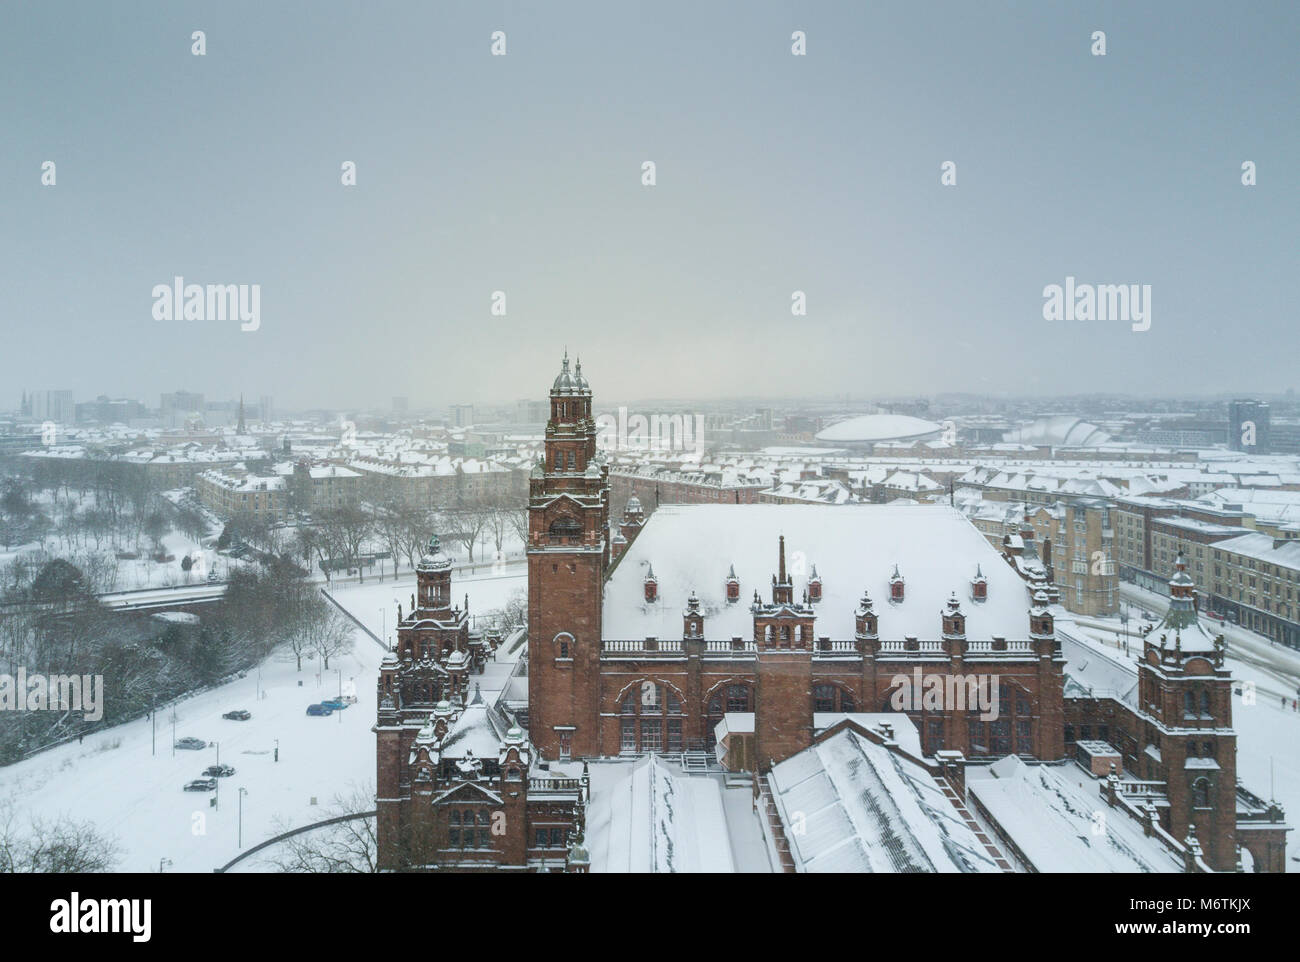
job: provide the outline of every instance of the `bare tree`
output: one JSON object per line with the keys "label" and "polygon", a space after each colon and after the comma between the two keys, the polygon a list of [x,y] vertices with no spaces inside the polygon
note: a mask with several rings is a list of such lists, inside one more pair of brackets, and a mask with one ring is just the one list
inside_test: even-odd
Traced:
{"label": "bare tree", "polygon": [[376,818],[364,815],[375,808],[374,790],[357,788],[348,795],[337,795],[328,811],[331,816],[359,816],[288,838],[273,849],[277,852],[267,860],[280,872],[317,874],[336,873],[375,873],[378,869]]}
{"label": "bare tree", "polygon": [[27,832],[20,831],[12,801],[0,802],[0,873],[100,873],[112,871],[120,858],[121,850],[115,839],[100,833],[91,822],[77,822],[67,816],[45,819],[29,816]]}
{"label": "bare tree", "polygon": [[355,627],[351,621],[329,602],[322,597],[318,617],[314,619],[311,646],[322,659],[323,669],[329,670],[329,659],[334,656],[347,653],[353,650],[355,641]]}

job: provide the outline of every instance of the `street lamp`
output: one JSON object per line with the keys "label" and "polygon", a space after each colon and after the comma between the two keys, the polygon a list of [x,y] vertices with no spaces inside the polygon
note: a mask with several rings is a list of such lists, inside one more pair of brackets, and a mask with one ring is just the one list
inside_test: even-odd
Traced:
{"label": "street lamp", "polygon": [[238,847],[242,849],[242,798],[248,794],[247,790],[243,786],[238,789],[239,806],[238,829]]}
{"label": "street lamp", "polygon": [[162,874],[165,866],[170,866],[174,864],[171,859],[164,857],[160,859],[159,874]]}
{"label": "street lamp", "polygon": [[274,757],[274,762],[278,763],[279,750],[278,739],[274,739],[275,744]]}

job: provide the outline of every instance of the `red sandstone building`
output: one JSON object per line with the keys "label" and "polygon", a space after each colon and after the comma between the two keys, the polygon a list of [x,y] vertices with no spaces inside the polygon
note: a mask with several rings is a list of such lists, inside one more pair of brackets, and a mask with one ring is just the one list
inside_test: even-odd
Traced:
{"label": "red sandstone building", "polygon": [[[645,522],[634,499],[616,533],[610,523],[608,468],[597,450],[590,386],[566,358],[552,388],[544,458],[529,481],[528,734],[493,722],[492,709],[465,702],[471,642],[461,610],[449,608],[449,575],[434,546],[420,566],[421,602],[399,629],[399,651],[386,660],[380,679],[379,796],[381,846],[420,825],[453,826],[441,799],[479,789],[486,810],[510,796],[525,817],[509,821],[518,833],[545,816],[563,821],[563,806],[533,801],[526,770],[539,761],[713,750],[719,732],[737,735],[726,754],[755,772],[756,800],[773,768],[819,742],[847,716],[905,711],[919,735],[921,752],[951,772],[1011,755],[1052,763],[1110,742],[1124,765],[1107,783],[1107,801],[1183,847],[1193,870],[1233,871],[1244,847],[1258,872],[1284,869],[1286,827],[1280,810],[1237,788],[1228,672],[1224,669],[1222,639],[1211,639],[1198,624],[1192,582],[1180,567],[1169,616],[1138,667],[1135,698],[1103,696],[1067,675],[1077,639],[1064,651],[1056,630],[1050,572],[1037,558],[1031,528],[1002,556],[956,510],[943,505],[664,505]],[[526,831],[479,860],[505,866],[563,868],[564,852],[547,866],[545,850],[528,849]],[[474,758],[492,742],[500,759],[467,776],[448,714],[460,710],[473,732]],[[568,804],[574,829],[572,864],[582,869],[583,781]]]}

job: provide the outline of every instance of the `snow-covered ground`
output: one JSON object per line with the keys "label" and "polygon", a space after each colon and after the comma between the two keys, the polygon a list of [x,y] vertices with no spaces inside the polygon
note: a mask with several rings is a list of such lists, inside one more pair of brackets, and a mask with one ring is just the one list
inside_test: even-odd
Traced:
{"label": "snow-covered ground", "polygon": [[[244,678],[176,703],[176,737],[196,737],[215,744],[201,751],[172,751],[171,712],[165,708],[157,712],[156,753],[151,750],[151,722],[140,720],[100,732],[0,770],[0,798],[12,800],[22,826],[29,814],[47,819],[63,814],[94,823],[100,831],[116,838],[123,850],[120,871],[157,872],[161,859],[171,859],[168,871],[209,872],[239,854],[239,788],[247,789],[242,804],[244,848],[282,831],[324,818],[335,796],[350,796],[357,787],[373,790],[375,770],[375,687],[382,649],[359,630],[353,653],[335,661],[328,672],[320,672],[318,661],[305,661],[301,674],[290,656],[274,655]],[[392,633],[396,597],[406,606],[415,577],[337,588],[331,594],[378,636],[386,625]],[[472,610],[481,613],[498,606],[527,583],[523,564],[516,564],[503,575],[455,579],[457,592],[470,594]],[[235,767],[236,775],[220,779],[219,808],[209,807],[209,793],[185,793],[181,787],[216,762],[219,742],[221,762]],[[337,695],[340,687],[355,686],[358,703],[329,717],[308,717],[305,706]],[[223,720],[220,715],[233,709],[247,709],[254,717],[246,722]],[[273,759],[278,739],[279,761]]]}

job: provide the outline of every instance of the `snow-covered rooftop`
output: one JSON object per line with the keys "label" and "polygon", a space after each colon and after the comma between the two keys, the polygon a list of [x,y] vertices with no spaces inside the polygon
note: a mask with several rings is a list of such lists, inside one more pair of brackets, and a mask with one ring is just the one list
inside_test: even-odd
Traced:
{"label": "snow-covered rooftop", "polygon": [[800,869],[810,872],[1000,872],[1000,868],[922,763],[848,728],[774,766],[769,779],[794,857]]}
{"label": "snow-covered rooftop", "polygon": [[[840,641],[854,637],[854,615],[865,588],[870,592],[879,621],[879,637],[934,639],[941,635],[941,611],[955,592],[967,617],[966,636],[973,640],[1027,637],[1029,598],[1025,583],[960,511],[946,505],[750,505],[661,505],[619,561],[605,588],[603,635],[607,640],[680,639],[683,627],[682,612],[692,591],[699,597],[706,640],[752,639],[753,625],[749,603],[755,589],[767,603],[778,564],[778,536],[785,535],[788,571],[798,600],[815,565],[823,584],[823,600],[815,606],[817,635]],[[905,582],[905,599],[899,604],[889,603],[889,580],[896,564]],[[971,602],[971,582],[978,566],[988,581],[988,601]],[[732,564],[740,581],[741,601],[727,605],[724,582]],[[658,582],[658,600],[650,604],[644,600],[644,577],[651,564]]]}
{"label": "snow-covered rooftop", "polygon": [[1109,809],[1100,795],[1097,779],[1077,765],[1028,765],[1016,756],[1008,756],[986,768],[971,766],[966,773],[967,789],[1038,872],[1182,872],[1182,860],[1155,837],[1146,836],[1141,825],[1118,809]]}

